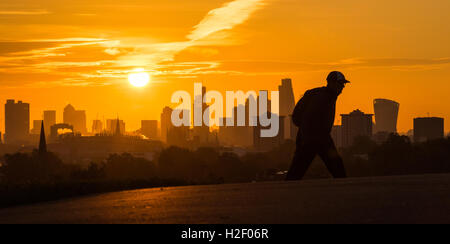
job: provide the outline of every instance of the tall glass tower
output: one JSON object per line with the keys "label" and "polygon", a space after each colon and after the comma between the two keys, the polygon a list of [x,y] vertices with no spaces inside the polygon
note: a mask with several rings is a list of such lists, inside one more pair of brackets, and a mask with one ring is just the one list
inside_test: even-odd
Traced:
{"label": "tall glass tower", "polygon": [[378,132],[397,133],[397,124],[400,104],[394,101],[385,99],[374,99],[375,122],[375,131]]}

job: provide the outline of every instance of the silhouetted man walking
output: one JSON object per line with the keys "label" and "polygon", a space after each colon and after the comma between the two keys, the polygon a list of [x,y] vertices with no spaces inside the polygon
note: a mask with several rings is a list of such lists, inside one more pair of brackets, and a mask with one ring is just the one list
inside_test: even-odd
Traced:
{"label": "silhouetted man walking", "polygon": [[342,92],[346,84],[349,83],[341,72],[333,71],[328,75],[327,80],[328,84],[326,87],[318,88],[307,91],[303,97],[296,105],[292,118],[294,123],[299,129],[297,137],[297,145],[295,154],[292,165],[287,175],[286,180],[291,181],[302,179],[315,157],[319,155],[326,165],[331,174],[336,178],[345,178],[346,174],[342,159],[339,155],[330,134],[334,124],[337,98]]}

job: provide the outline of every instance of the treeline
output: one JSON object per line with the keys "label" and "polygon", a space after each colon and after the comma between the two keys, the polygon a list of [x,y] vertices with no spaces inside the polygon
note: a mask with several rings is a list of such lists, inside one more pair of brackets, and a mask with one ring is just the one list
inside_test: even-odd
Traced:
{"label": "treeline", "polygon": [[[283,173],[288,170],[296,147],[294,141],[287,141],[283,144],[269,152],[248,153],[240,157],[232,152],[222,152],[214,148],[200,148],[194,151],[176,147],[172,147],[165,149],[151,161],[128,154],[113,154],[101,162],[93,162],[87,167],[83,168],[77,165],[65,164],[54,154],[49,152],[42,154],[36,151],[30,154],[19,153],[4,155],[0,169],[0,207],[87,194],[130,189],[182,185],[231,183],[276,180],[281,180],[285,177]],[[378,145],[369,138],[363,137],[357,139],[354,146],[341,151],[349,177],[357,177],[414,174],[441,173],[450,173],[450,138],[415,144],[410,141],[408,137],[392,134],[385,143]],[[305,177],[307,179],[331,177],[320,159],[316,159]]]}
{"label": "treeline", "polygon": [[242,157],[230,152],[220,153],[217,149],[209,148],[203,148],[193,151],[176,147],[171,147],[164,150],[157,156],[155,161],[151,161],[128,154],[113,154],[101,162],[92,162],[89,166],[84,168],[78,165],[64,163],[54,154],[50,152],[44,153],[37,152],[8,154],[3,157],[0,174],[0,207],[10,206],[20,204],[52,200],[89,194],[123,190],[144,188],[202,184],[216,184],[236,182],[250,182],[256,180],[273,180],[278,168],[287,168],[290,162],[290,156],[295,148],[292,143],[287,143],[285,147],[266,153],[250,153]]}
{"label": "treeline", "polygon": [[9,154],[4,156],[3,162],[0,168],[0,207],[6,207],[21,204],[26,204],[91,194],[133,189],[187,185],[198,184],[195,182],[191,182],[178,179],[164,179],[156,176],[155,168],[153,163],[144,159],[136,158],[128,154],[118,155],[111,155],[105,162],[99,163],[91,163],[90,166],[84,169],[77,165],[65,164],[54,154],[50,152],[42,153],[35,151],[30,154],[24,153]]}
{"label": "treeline", "polygon": [[414,174],[450,173],[450,138],[435,140],[422,143],[412,143],[409,137],[392,134],[385,143],[378,145],[368,138],[362,137],[357,139],[354,146],[348,149],[343,151],[344,159],[350,175],[355,177],[366,176],[407,175]]}
{"label": "treeline", "polygon": [[[412,143],[409,137],[395,134],[391,134],[387,140],[383,144],[378,144],[368,137],[362,137],[356,138],[354,145],[349,148],[344,149],[340,149],[340,153],[343,158],[348,177],[362,177],[383,176],[440,173],[450,173],[450,138],[441,139],[422,143]],[[331,177],[326,168],[319,158],[316,158],[311,167],[306,174],[305,179],[327,178]]]}
{"label": "treeline", "polygon": [[174,179],[184,182],[200,184],[207,183],[219,183],[246,182],[256,180],[269,180],[281,169],[285,169],[289,166],[295,146],[292,142],[287,142],[272,152],[262,153],[248,153],[241,157],[231,152],[221,152],[214,148],[200,148],[194,151],[177,147],[169,147],[158,154],[155,161],[150,161],[127,153],[110,155],[107,159],[101,162],[92,162],[89,166],[84,168],[79,165],[63,163],[55,154],[48,152],[43,154],[38,152],[9,154],[4,156],[3,164],[0,168],[0,184],[20,184],[58,182],[64,181],[123,180]]}

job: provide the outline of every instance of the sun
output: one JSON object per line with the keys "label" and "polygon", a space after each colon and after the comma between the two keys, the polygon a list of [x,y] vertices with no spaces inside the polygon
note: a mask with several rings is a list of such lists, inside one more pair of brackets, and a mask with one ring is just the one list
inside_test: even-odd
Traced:
{"label": "sun", "polygon": [[134,70],[128,75],[128,79],[131,85],[135,87],[143,87],[147,85],[150,81],[150,75],[143,69],[139,68]]}

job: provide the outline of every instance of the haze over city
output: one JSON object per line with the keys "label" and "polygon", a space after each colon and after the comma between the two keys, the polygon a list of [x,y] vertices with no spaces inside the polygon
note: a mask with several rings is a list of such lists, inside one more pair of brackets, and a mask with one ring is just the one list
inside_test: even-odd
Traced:
{"label": "haze over city", "polygon": [[[444,23],[450,22],[450,2],[445,0],[421,1],[331,1],[253,0],[157,1],[137,0],[115,3],[108,1],[58,1],[50,0],[35,2],[19,0],[4,0],[0,5],[0,101],[15,99],[30,103],[31,121],[41,119],[43,110],[57,110],[57,121],[62,122],[62,111],[67,104],[87,112],[87,127],[91,128],[92,120],[119,118],[126,120],[127,130],[133,131],[140,128],[141,120],[150,119],[159,120],[162,109],[169,104],[172,93],[177,90],[193,91],[193,82],[202,82],[210,90],[276,90],[281,78],[292,78],[295,100],[299,99],[307,89],[323,85],[328,71],[338,69],[344,72],[352,83],[338,101],[337,114],[346,114],[358,108],[367,113],[373,113],[373,100],[377,98],[391,99],[401,103],[398,130],[403,133],[413,128],[412,118],[430,116],[446,118],[446,129],[450,128],[450,99],[448,95],[450,74],[450,29]],[[127,76],[138,69],[149,74],[149,84],[132,85]],[[4,107],[0,105],[0,130],[4,131]]]}

